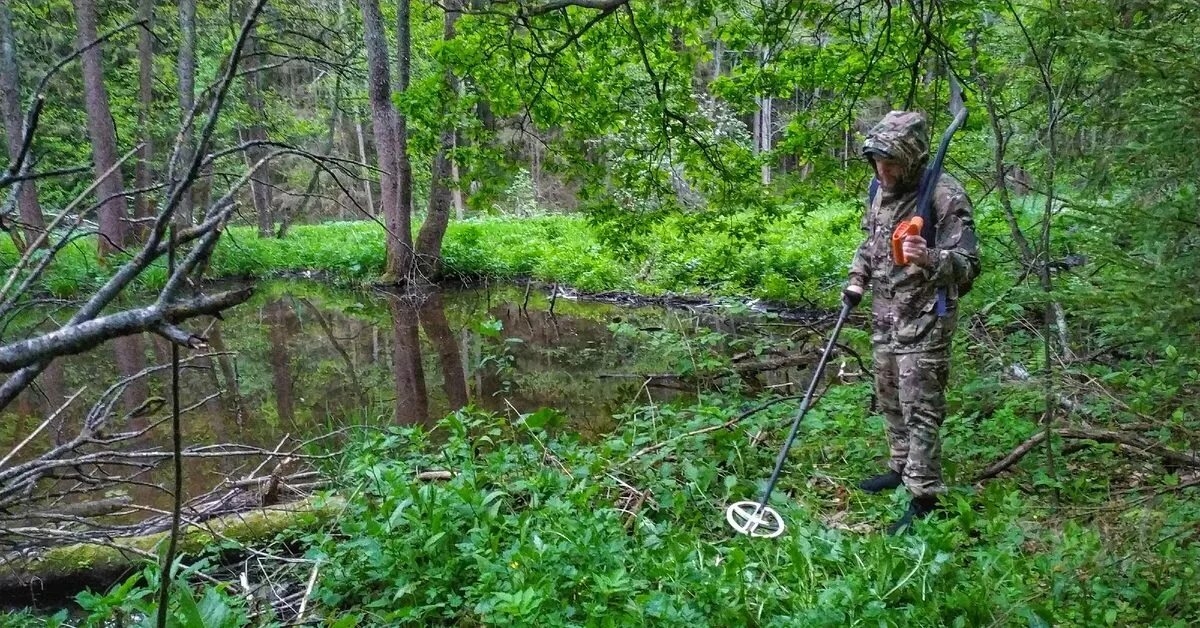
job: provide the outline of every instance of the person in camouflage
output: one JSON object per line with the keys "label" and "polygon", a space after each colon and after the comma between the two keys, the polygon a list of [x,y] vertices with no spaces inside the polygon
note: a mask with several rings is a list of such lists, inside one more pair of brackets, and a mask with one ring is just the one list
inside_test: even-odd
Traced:
{"label": "person in camouflage", "polygon": [[[933,194],[936,241],[930,243],[920,236],[910,236],[902,243],[908,265],[897,265],[892,257],[891,235],[898,222],[915,215],[919,185],[928,161],[929,137],[925,116],[917,112],[890,111],[868,134],[862,150],[875,169],[879,185],[869,201],[862,225],[867,235],[854,256],[844,297],[852,306],[857,304],[868,287],[872,290],[872,334],[876,395],[886,420],[890,452],[889,471],[860,483],[865,491],[878,492],[904,485],[912,496],[907,512],[889,529],[893,534],[936,509],[938,495],[946,491],[941,474],[940,428],[945,414],[944,390],[948,380],[950,343],[955,330],[958,293],[978,275],[980,267],[970,201],[960,183],[948,175],[940,176]],[[944,291],[944,313],[939,315],[938,290]]]}

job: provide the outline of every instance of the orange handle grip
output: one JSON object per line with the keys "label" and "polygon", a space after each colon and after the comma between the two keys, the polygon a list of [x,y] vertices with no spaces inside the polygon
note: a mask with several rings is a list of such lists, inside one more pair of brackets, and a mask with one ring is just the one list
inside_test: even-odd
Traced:
{"label": "orange handle grip", "polygon": [[909,262],[903,252],[903,242],[907,237],[915,235],[920,235],[923,227],[923,220],[919,215],[905,220],[898,224],[891,237],[891,242],[894,261],[898,265],[907,265]]}

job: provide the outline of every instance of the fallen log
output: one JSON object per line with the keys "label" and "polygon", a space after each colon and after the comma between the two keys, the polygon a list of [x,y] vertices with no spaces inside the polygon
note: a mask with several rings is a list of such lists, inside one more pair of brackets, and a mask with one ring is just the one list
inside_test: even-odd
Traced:
{"label": "fallen log", "polygon": [[[24,600],[35,603],[44,598],[61,599],[86,588],[103,590],[156,557],[157,546],[169,537],[169,531],[139,536],[89,541],[55,546],[32,552],[15,552],[0,556],[0,599],[10,602]],[[346,503],[340,498],[310,499],[226,515],[182,528],[179,539],[179,554],[197,555],[228,540],[246,547],[269,544],[286,531],[310,531],[318,528],[334,519]],[[223,559],[239,553],[237,549],[222,554]],[[17,534],[21,530],[8,530]]]}

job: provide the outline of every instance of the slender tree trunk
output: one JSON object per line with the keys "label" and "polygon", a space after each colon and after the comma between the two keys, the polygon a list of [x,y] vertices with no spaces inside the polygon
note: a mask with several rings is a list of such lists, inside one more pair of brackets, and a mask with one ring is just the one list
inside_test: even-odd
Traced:
{"label": "slender tree trunk", "polygon": [[[496,119],[489,102],[483,98],[479,98],[476,107],[476,113],[485,132],[491,135],[495,133],[496,129]],[[481,12],[487,9],[490,3],[489,0],[471,0],[471,9],[475,12]]]}
{"label": "slender tree trunk", "polygon": [[[448,65],[443,71],[443,106],[442,110],[443,126],[440,139],[440,145],[432,165],[431,187],[427,215],[417,240],[417,254],[423,271],[431,277],[440,272],[442,240],[448,225],[452,196],[450,187],[455,177],[451,162],[451,154],[455,139],[455,131],[452,124],[444,121],[452,106],[452,100],[458,96],[458,79]],[[454,40],[456,23],[461,13],[459,0],[445,0],[445,10],[443,40],[447,42]]]}
{"label": "slender tree trunk", "polygon": [[447,228],[452,200],[450,186],[453,182],[453,175],[449,153],[453,141],[454,133],[452,129],[444,129],[441,135],[441,144],[433,160],[431,186],[427,214],[417,240],[417,253],[420,267],[427,276],[433,277],[440,272],[441,256],[441,243]]}
{"label": "slender tree trunk", "polygon": [[[1053,298],[1053,288],[1049,262],[1051,258],[1050,241],[1055,194],[1057,114],[1057,104],[1052,88],[1047,84],[1048,110],[1048,150],[1046,158],[1046,179],[1047,193],[1040,240],[1040,283],[1046,298],[1043,325],[1043,381],[1045,406],[1043,421],[1046,432],[1045,454],[1048,474],[1052,479],[1057,480],[1057,470],[1051,433],[1055,424],[1054,381],[1054,357],[1052,348],[1051,331],[1055,323],[1055,305]],[[1056,507],[1060,498],[1057,486],[1053,490],[1053,502]]]}
{"label": "slender tree trunk", "polygon": [[[195,80],[196,58],[195,48],[196,34],[196,0],[179,0],[180,41],[177,64],[180,117],[181,121],[186,120],[195,105]],[[177,224],[189,225],[194,221],[193,200],[190,189],[181,199],[175,219]],[[182,129],[181,137],[180,164],[189,164],[192,158],[195,148],[193,144],[193,124]]]}
{"label": "slender tree trunk", "polygon": [[421,324],[429,340],[437,351],[450,411],[461,409],[469,403],[465,373],[457,339],[451,330],[445,314],[444,305],[441,294],[434,292],[429,294],[422,304],[419,313]]}
{"label": "slender tree trunk", "polygon": [[1019,224],[1013,208],[1007,182],[1007,174],[1005,163],[1008,139],[1004,131],[1003,124],[995,103],[995,95],[988,79],[978,71],[978,49],[976,37],[972,37],[971,43],[973,72],[987,112],[994,137],[993,163],[995,172],[995,184],[1011,235],[1024,264],[1029,265],[1035,263],[1033,252]]}
{"label": "slender tree trunk", "polygon": [[[138,31],[139,84],[138,134],[142,142],[142,147],[138,154],[135,170],[135,187],[141,190],[150,186],[153,178],[151,167],[153,155],[153,139],[150,127],[150,122],[153,99],[153,71],[154,55],[151,31],[154,26],[154,0],[139,0],[139,18],[147,22]],[[135,196],[134,215],[138,220],[150,217],[153,212],[153,202],[151,192],[140,192]],[[137,222],[132,230],[140,240],[148,230],[148,222]]]}
{"label": "slender tree trunk", "polygon": [[[761,181],[763,185],[770,185],[772,178],[772,168],[769,161],[772,148],[772,122],[773,99],[768,95],[760,98],[759,122],[761,126],[760,133],[761,146],[760,150],[764,160],[761,166]],[[760,67],[764,67],[767,61],[768,52],[764,48],[761,53]]]}
{"label": "slender tree trunk", "polygon": [[[7,149],[10,160],[16,160],[21,151],[24,134],[24,123],[21,102],[19,71],[17,59],[15,33],[13,29],[11,12],[6,2],[0,2],[0,122],[4,125],[7,142]],[[37,188],[34,181],[22,182],[18,198],[19,215],[25,231],[25,242],[21,243],[19,233],[14,229],[11,234],[19,249],[23,250],[26,244],[34,242],[45,227],[45,221],[37,197]],[[31,158],[27,154],[26,163]]]}
{"label": "slender tree trunk", "polygon": [[[408,134],[407,115],[402,111],[396,110],[396,176],[398,215],[397,228],[401,231],[400,238],[407,248],[401,254],[396,256],[397,277],[406,277],[410,274],[415,256],[412,245],[413,181],[411,160],[408,151]],[[406,93],[410,85],[411,71],[411,0],[397,0],[397,92]]]}
{"label": "slender tree trunk", "polygon": [[[269,162],[258,169],[250,184],[253,202],[257,217],[258,233],[260,237],[269,237],[273,235],[274,217],[272,213],[271,171]],[[244,83],[247,104],[255,118],[255,122],[247,130],[245,141],[266,141],[268,137],[265,127],[265,106],[261,91],[261,70],[244,75]],[[247,66],[252,68],[261,67],[264,63],[258,43],[256,23],[248,34],[245,46]],[[266,148],[261,146],[254,146],[245,151],[247,163],[251,167],[259,162],[268,152]]]}
{"label": "slender tree trunk", "polygon": [[[368,215],[373,216],[377,214],[378,209],[375,204],[371,181],[367,174],[367,170],[365,166],[359,170],[362,178],[364,190],[367,202],[368,211]],[[362,122],[360,120],[355,123],[360,161],[364,164],[368,164]]]}
{"label": "slender tree trunk", "polygon": [[[103,74],[101,46],[97,45],[84,52],[81,57],[84,97],[95,172],[98,177],[111,169],[111,173],[102,179],[95,191],[99,199],[105,199],[98,212],[99,224],[98,253],[103,256],[124,248],[129,230],[127,209],[120,169],[114,168],[117,163],[116,135]],[[97,18],[94,0],[73,0],[78,31],[76,44],[81,48],[97,40]]]}
{"label": "slender tree trunk", "polygon": [[[453,203],[457,220],[463,220],[465,217],[465,205],[460,167],[457,159],[450,159],[452,187],[452,193]],[[461,146],[462,138],[461,134],[456,129],[453,135],[452,147],[456,149]]]}
{"label": "slender tree trunk", "polygon": [[[380,171],[380,194],[387,232],[387,262],[383,281],[399,283],[407,277],[411,264],[412,249],[411,224],[405,224],[404,216],[411,222],[411,214],[403,210],[398,198],[397,174],[399,170],[397,151],[398,138],[395,109],[391,99],[390,74],[388,67],[388,53],[378,0],[359,0],[364,26],[364,40],[368,63],[368,97],[372,112],[372,123],[378,167]],[[406,0],[400,0],[401,5],[407,6]]]}

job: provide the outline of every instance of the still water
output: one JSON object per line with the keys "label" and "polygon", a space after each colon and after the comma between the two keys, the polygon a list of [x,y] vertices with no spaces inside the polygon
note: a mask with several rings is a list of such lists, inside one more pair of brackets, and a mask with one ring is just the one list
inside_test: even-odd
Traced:
{"label": "still water", "polygon": [[[284,439],[294,444],[353,425],[428,424],[467,405],[515,417],[547,406],[566,415],[566,428],[595,439],[611,429],[623,410],[697,394],[705,378],[652,378],[646,376],[702,370],[710,363],[770,347],[789,346],[789,326],[742,308],[633,306],[558,297],[512,285],[453,289],[402,297],[385,291],[339,291],[317,282],[291,281],[258,284],[254,298],[218,319],[192,321],[189,328],[207,338],[210,345],[186,365],[181,377],[183,407],[195,407],[184,416],[184,445],[235,443],[274,449]],[[40,378],[37,386],[0,414],[0,456],[26,437],[67,397],[81,391],[77,399],[9,464],[74,436],[88,410],[120,375],[169,361],[169,347],[158,337],[147,335],[107,344],[88,353],[60,360]],[[188,496],[200,495],[229,477],[244,477],[261,459],[219,456],[189,460],[185,473]],[[165,371],[129,387],[116,403],[118,424],[105,429],[138,429],[163,417],[163,411],[125,416],[148,398],[166,397],[168,382]],[[802,374],[786,368],[755,374],[752,385],[793,391]],[[165,474],[148,472],[146,485],[130,488],[135,502],[166,505],[170,498],[153,485],[165,482]],[[169,446],[168,424],[152,428],[137,446]],[[336,450],[337,438],[314,446]]]}

